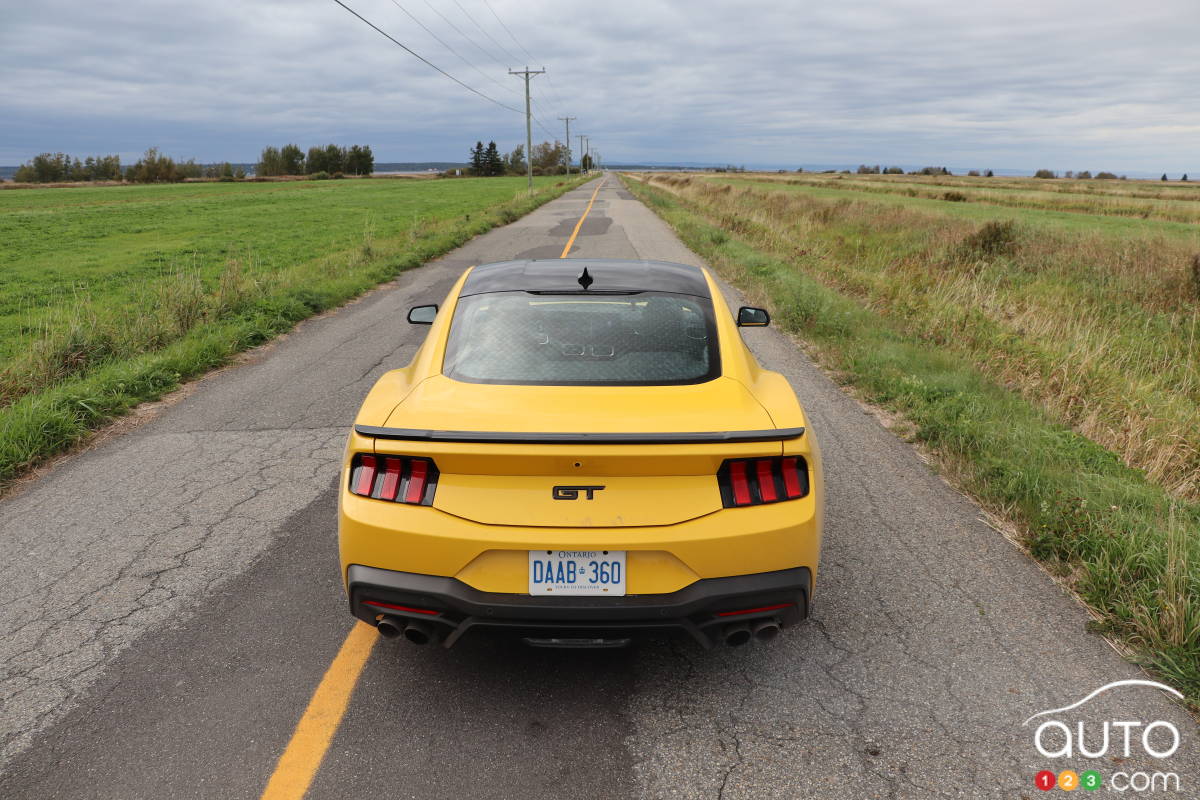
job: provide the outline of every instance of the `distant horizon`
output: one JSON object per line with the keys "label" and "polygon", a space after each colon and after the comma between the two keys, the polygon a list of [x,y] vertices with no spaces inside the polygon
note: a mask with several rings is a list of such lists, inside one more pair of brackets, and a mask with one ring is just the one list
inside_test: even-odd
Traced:
{"label": "distant horizon", "polygon": [[[999,177],[1031,177],[1038,169],[1051,169],[1061,178],[1066,171],[1078,172],[1087,169],[1094,175],[1102,170],[1132,179],[1145,180],[1160,179],[1164,171],[1115,169],[1108,166],[1059,169],[1051,166],[1021,168],[986,166],[956,166],[952,164],[906,162],[902,161],[808,162],[787,164],[766,162],[744,163],[727,160],[702,161],[645,159],[612,161],[601,166],[614,169],[643,167],[651,168],[709,169],[733,166],[751,171],[795,171],[799,167],[806,172],[856,170],[860,165],[888,167],[901,167],[906,173],[930,166],[944,166],[956,176],[965,176],[969,170],[985,171],[990,169]],[[466,167],[467,161],[439,160],[388,161],[376,159],[376,172],[401,171],[425,171],[429,168],[442,169]],[[1195,174],[1200,181],[1200,170],[1165,171],[1169,181],[1178,182],[1183,176]],[[21,164],[0,166],[0,179],[9,180]],[[141,153],[128,157],[119,153],[122,165],[133,164],[141,157]],[[256,160],[228,161],[235,167],[254,167]],[[66,153],[72,157],[108,155],[110,153]],[[195,160],[204,165],[224,163],[227,159],[205,161]],[[412,170],[397,169],[407,167]]]}

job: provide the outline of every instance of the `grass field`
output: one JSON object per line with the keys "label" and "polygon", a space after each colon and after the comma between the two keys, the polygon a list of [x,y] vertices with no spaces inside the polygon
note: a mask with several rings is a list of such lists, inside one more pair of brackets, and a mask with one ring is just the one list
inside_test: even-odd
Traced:
{"label": "grass field", "polygon": [[[1006,207],[1061,212],[1079,212],[1100,216],[1116,216],[1191,223],[1200,222],[1200,183],[1157,183],[1099,180],[980,178],[948,176],[907,176],[851,175],[818,173],[795,175],[764,174],[752,176],[751,181],[930,199],[953,202],[973,202]],[[1173,229],[1182,232],[1189,230],[1184,227]]]}
{"label": "grass field", "polygon": [[[1125,641],[1142,660],[1183,688],[1200,708],[1200,266],[1195,228],[1162,218],[1132,218],[1101,203],[1084,212],[1076,194],[1035,189],[1051,181],[1012,181],[1016,193],[1036,195],[1045,208],[986,202],[992,183],[955,178],[956,191],[976,199],[947,201],[906,195],[899,180],[853,176],[860,189],[832,188],[829,175],[796,184],[792,176],[694,177],[663,175],[625,181],[679,232],[683,240],[753,297],[770,305],[779,323],[811,344],[814,356],[873,402],[899,412],[953,480],[1021,529],[1030,551],[1070,582],[1099,616],[1103,629]],[[1154,186],[1113,182],[1115,192],[1161,191]]]}
{"label": "grass field", "polygon": [[265,183],[217,183],[0,191],[0,458],[0,484],[138,402],[149,399],[292,326],[298,320],[342,302],[491,228],[516,218],[579,183],[537,178],[535,197],[527,197],[524,178],[426,180],[380,179]]}

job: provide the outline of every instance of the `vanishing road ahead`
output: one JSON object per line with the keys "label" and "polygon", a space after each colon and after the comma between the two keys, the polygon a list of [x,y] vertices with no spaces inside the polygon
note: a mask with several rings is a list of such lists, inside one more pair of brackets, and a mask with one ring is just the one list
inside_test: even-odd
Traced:
{"label": "vanishing road ahead", "polygon": [[[340,726],[296,727],[353,626],[342,597],[335,540],[335,482],[347,427],[374,379],[408,361],[427,328],[405,324],[409,305],[439,302],[465,267],[480,262],[559,255],[597,187],[593,182],[328,315],[141,415],[142,423],[58,465],[0,504],[0,798],[259,798],[275,774],[271,797],[295,797],[325,744],[329,746],[306,794],[312,798],[821,798],[1034,797],[1038,770],[1176,772],[1188,797],[1200,794],[1197,725],[1163,693],[1148,687],[1116,688],[1076,711],[1097,727],[1106,720],[1169,721],[1182,733],[1182,747],[1166,759],[1122,756],[1116,740],[1106,759],[1046,758],[1034,750],[1031,714],[1072,704],[1113,680],[1144,677],[1086,629],[1086,613],[872,415],[838,389],[779,330],[746,330],[760,361],[789,378],[809,412],[826,460],[827,507],[825,548],[812,620],[769,643],[705,652],[687,643],[650,642],[624,651],[537,651],[514,644],[466,641],[453,651],[375,640],[357,682],[335,668],[326,684],[352,693]],[[700,262],[659,219],[608,176],[569,255]]]}

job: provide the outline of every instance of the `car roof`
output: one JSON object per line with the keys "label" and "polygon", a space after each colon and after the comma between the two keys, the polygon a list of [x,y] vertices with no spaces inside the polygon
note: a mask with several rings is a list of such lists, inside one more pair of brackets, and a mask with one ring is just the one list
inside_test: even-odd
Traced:
{"label": "car roof", "polygon": [[657,291],[709,298],[711,294],[703,271],[695,266],[659,261],[616,259],[575,259],[529,259],[500,262],[476,266],[469,274],[460,292],[460,296],[513,291],[556,293],[585,293],[579,281],[585,267],[592,280],[586,291],[593,293]]}

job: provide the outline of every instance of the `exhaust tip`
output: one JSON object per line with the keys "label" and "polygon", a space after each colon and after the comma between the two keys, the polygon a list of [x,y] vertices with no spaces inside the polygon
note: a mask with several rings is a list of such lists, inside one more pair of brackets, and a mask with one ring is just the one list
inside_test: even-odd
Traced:
{"label": "exhaust tip", "polygon": [[757,622],[754,626],[753,631],[754,637],[761,642],[767,642],[773,640],[779,635],[781,628],[777,620],[773,619],[768,619]]}
{"label": "exhaust tip", "polygon": [[429,643],[433,639],[433,634],[429,627],[423,623],[414,621],[407,624],[404,628],[403,633],[406,639],[410,642],[417,645],[424,645]]}
{"label": "exhaust tip", "polygon": [[736,647],[744,645],[750,641],[752,634],[751,630],[748,624],[744,623],[738,623],[726,627],[723,632],[725,644],[731,647]]}
{"label": "exhaust tip", "polygon": [[404,625],[402,621],[392,617],[385,617],[377,622],[377,628],[379,632],[384,638],[393,639],[399,637],[402,633]]}

